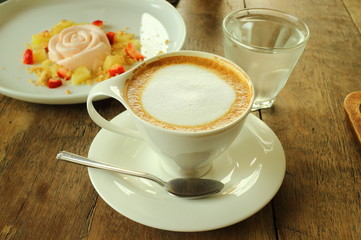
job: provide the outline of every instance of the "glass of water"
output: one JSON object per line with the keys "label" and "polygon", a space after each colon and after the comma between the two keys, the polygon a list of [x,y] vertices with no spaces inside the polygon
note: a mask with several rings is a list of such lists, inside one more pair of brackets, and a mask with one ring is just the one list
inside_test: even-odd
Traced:
{"label": "glass of water", "polygon": [[267,9],[244,9],[233,12],[226,16],[223,22],[224,42],[224,48],[226,57],[240,66],[249,76],[253,83],[255,90],[255,100],[251,110],[270,108],[273,104],[275,99],[286,83],[293,69],[301,55],[305,47],[310,35],[309,29],[305,23],[299,19],[286,13],[277,10]]}

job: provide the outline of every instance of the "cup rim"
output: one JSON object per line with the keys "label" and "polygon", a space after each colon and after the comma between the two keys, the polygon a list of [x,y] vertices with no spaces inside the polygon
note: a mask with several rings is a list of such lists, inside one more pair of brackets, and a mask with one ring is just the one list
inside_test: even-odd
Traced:
{"label": "cup rim", "polygon": [[132,69],[132,73],[139,68],[143,67],[145,65],[166,57],[171,56],[175,56],[179,55],[184,56],[193,56],[204,57],[204,55],[211,57],[214,59],[220,59],[231,65],[243,73],[247,82],[251,89],[251,93],[252,95],[249,104],[247,108],[238,118],[231,122],[221,127],[213,129],[194,132],[190,131],[191,132],[169,129],[154,125],[146,121],[139,117],[131,109],[128,109],[131,114],[135,116],[139,120],[146,125],[152,128],[156,128],[156,129],[164,132],[171,133],[179,135],[185,135],[202,136],[216,133],[221,132],[233,127],[235,125],[240,121],[246,118],[251,110],[254,100],[255,95],[253,83],[247,73],[240,67],[236,64],[230,60],[218,55],[211,53],[202,51],[188,50],[182,50],[174,52],[165,53],[149,58]]}
{"label": "cup rim", "polygon": [[[250,50],[261,52],[271,53],[275,53],[288,51],[296,49],[301,47],[305,45],[308,41],[310,37],[310,32],[309,28],[305,22],[299,18],[283,11],[278,10],[269,8],[247,8],[243,9],[237,10],[231,12],[223,19],[222,26],[223,32],[225,36],[229,38],[234,42]],[[256,12],[259,14],[267,15],[271,16],[273,14],[281,14],[283,18],[292,22],[305,29],[302,31],[305,35],[305,39],[295,45],[288,47],[280,47],[268,48],[254,45],[250,45],[246,44],[235,37],[230,33],[225,24],[234,16],[240,13],[252,13]]]}

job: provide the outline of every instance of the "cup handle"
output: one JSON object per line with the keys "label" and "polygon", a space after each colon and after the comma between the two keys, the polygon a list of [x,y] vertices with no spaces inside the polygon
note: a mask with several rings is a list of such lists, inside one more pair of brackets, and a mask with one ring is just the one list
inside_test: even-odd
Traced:
{"label": "cup handle", "polygon": [[137,131],[120,126],[113,123],[107,120],[100,115],[95,108],[92,102],[97,99],[103,98],[104,96],[113,98],[117,100],[124,105],[125,105],[124,101],[121,96],[121,91],[118,86],[119,86],[119,82],[126,81],[124,77],[119,81],[119,78],[110,79],[104,82],[98,84],[93,87],[90,92],[87,98],[87,108],[89,115],[94,122],[101,127],[112,132],[118,133],[118,134],[136,138],[141,138],[142,140],[141,134]]}

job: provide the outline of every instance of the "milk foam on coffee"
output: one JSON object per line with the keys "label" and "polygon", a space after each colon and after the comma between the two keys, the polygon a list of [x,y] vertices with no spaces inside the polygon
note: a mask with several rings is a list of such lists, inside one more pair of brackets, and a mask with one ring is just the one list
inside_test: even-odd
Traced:
{"label": "milk foam on coffee", "polygon": [[136,70],[132,78],[128,80],[128,84],[126,92],[127,100],[132,110],[141,118],[152,124],[165,128],[183,131],[199,131],[212,129],[224,126],[236,119],[246,110],[250,103],[252,93],[251,88],[245,79],[245,75],[228,64],[219,60],[188,56],[176,56],[164,58],[144,66]]}
{"label": "milk foam on coffee", "polygon": [[169,65],[164,67],[155,72],[143,92],[142,99],[142,104],[145,111],[155,118],[161,121],[176,125],[187,126],[194,126],[206,124],[220,118],[228,112],[235,100],[235,93],[232,87],[215,74],[204,68],[192,64],[184,63],[185,64]]}

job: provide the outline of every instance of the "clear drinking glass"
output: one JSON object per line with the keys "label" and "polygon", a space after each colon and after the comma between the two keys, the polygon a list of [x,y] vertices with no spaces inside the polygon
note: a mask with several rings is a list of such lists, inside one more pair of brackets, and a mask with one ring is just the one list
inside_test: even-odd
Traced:
{"label": "clear drinking glass", "polygon": [[240,66],[250,77],[255,89],[255,100],[251,110],[269,108],[274,104],[275,99],[286,83],[293,69],[301,55],[305,47],[310,35],[309,29],[305,23],[299,19],[286,13],[277,10],[267,9],[244,9],[233,12],[226,16],[223,22],[224,42],[224,48],[226,57]]}

